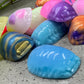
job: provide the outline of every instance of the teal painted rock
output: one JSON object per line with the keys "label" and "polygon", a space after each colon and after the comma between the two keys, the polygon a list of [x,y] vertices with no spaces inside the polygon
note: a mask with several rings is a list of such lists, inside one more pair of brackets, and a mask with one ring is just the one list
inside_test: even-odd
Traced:
{"label": "teal painted rock", "polygon": [[23,34],[21,34],[14,32],[7,32],[7,33],[3,35],[0,39],[0,53],[3,57],[5,59],[13,61],[17,61],[24,57],[30,50],[34,45],[34,43],[32,39],[28,36]]}
{"label": "teal painted rock", "polygon": [[78,69],[80,65],[80,58],[74,54],[74,53],[69,50],[65,48],[51,45],[44,45],[40,46],[36,48],[30,53],[27,63],[29,72],[37,76],[45,78],[68,78],[72,77],[73,73],[74,75]]}
{"label": "teal painted rock", "polygon": [[45,20],[47,21],[45,21],[38,26],[34,31],[31,36],[31,37],[35,42],[36,46],[42,45],[45,44],[53,44],[57,42],[68,32],[68,28],[66,27],[64,23],[57,23],[53,21]]}

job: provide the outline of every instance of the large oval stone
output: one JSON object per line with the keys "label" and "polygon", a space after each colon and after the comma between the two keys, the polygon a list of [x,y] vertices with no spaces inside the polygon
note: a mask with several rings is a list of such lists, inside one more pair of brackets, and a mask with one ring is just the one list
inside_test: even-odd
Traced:
{"label": "large oval stone", "polygon": [[72,76],[78,69],[80,65],[80,58],[74,54],[74,53],[69,50],[62,47],[55,46],[51,45],[44,45],[40,46],[36,48],[30,53],[27,63],[29,72],[36,75],[37,76],[45,78],[68,78]]}

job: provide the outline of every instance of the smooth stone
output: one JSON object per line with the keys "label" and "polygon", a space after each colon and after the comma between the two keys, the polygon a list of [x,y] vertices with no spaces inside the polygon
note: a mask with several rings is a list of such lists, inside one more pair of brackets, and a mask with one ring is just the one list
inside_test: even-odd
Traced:
{"label": "smooth stone", "polygon": [[84,15],[84,0],[77,0],[73,3],[73,7],[78,15]]}
{"label": "smooth stone", "polygon": [[45,21],[38,26],[34,31],[31,36],[31,37],[35,42],[36,46],[42,45],[45,44],[53,44],[57,42],[68,32],[68,28],[66,27],[64,23],[57,23],[53,21],[45,20],[47,21]]}
{"label": "smooth stone", "polygon": [[61,2],[60,2],[53,7],[50,12],[47,18],[50,20],[58,22],[65,22],[71,20],[78,15],[76,13],[75,11],[71,5],[64,1],[63,1]]}
{"label": "smooth stone", "polygon": [[70,29],[68,34],[68,38],[71,44],[76,45],[80,45],[84,44],[84,15],[80,15],[82,16],[78,16],[73,19],[71,23]]}
{"label": "smooth stone", "polygon": [[47,20],[45,18],[40,15],[40,11],[42,7],[37,7],[39,8],[34,8],[32,11],[32,17],[31,24],[27,31],[26,32],[27,35],[32,35],[33,32],[37,27],[38,26],[44,21]]}
{"label": "smooth stone", "polygon": [[80,65],[80,58],[77,56],[71,51],[65,48],[57,46],[49,45],[44,45],[40,46],[34,49],[30,54],[28,58],[27,64],[29,72],[37,76],[44,78],[58,78],[56,79],[61,78],[69,78],[73,76],[73,74],[75,74],[78,69]]}
{"label": "smooth stone", "polygon": [[7,30],[10,32],[18,32],[22,34],[23,34],[27,31],[31,24],[32,16],[32,10],[29,6],[29,8],[24,8],[17,10],[10,15],[6,26],[7,26]]}

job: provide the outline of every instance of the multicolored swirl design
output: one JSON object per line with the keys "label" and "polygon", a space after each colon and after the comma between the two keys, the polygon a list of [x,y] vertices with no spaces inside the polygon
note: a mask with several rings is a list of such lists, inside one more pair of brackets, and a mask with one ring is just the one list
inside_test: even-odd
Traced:
{"label": "multicolored swirl design", "polygon": [[84,16],[80,15],[82,16],[78,16],[73,19],[71,25],[68,36],[68,38],[71,44],[76,45],[80,45],[84,44]]}

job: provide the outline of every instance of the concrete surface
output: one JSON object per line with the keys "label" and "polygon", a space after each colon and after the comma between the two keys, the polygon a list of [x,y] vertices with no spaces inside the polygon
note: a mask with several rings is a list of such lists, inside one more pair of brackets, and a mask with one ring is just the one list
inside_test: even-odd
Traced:
{"label": "concrete surface", "polygon": [[[45,79],[37,77],[36,76],[29,73],[27,69],[27,59],[24,60],[19,62],[12,62],[4,60],[0,61],[0,84],[84,84],[84,64],[83,66],[84,62],[84,45],[78,46],[72,46],[69,42],[67,36],[66,34],[66,36],[62,38],[59,42],[54,45],[56,45],[64,47],[72,51],[81,58],[81,65],[79,69],[75,75],[69,79],[62,80],[56,79]],[[29,6],[33,8],[34,8],[35,2],[35,0],[20,0],[20,2],[18,2],[5,8],[5,9],[0,11],[0,16],[8,16],[17,9],[24,7],[28,7]]]}

